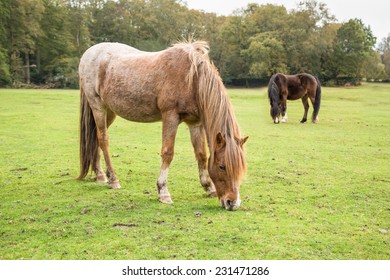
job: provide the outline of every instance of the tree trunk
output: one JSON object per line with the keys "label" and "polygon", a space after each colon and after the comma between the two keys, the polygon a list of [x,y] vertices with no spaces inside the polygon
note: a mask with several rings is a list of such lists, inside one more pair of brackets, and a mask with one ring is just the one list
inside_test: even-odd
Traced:
{"label": "tree trunk", "polygon": [[26,51],[25,56],[25,80],[27,84],[30,84],[31,81],[30,76],[30,64],[29,55]]}

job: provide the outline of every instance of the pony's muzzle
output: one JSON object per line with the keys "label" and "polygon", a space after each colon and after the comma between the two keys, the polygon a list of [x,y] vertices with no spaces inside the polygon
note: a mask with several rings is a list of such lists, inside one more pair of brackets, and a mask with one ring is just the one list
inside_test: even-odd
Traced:
{"label": "pony's muzzle", "polygon": [[237,210],[240,206],[241,202],[239,198],[236,200],[234,200],[227,198],[219,200],[221,201],[221,206],[227,210],[232,211]]}

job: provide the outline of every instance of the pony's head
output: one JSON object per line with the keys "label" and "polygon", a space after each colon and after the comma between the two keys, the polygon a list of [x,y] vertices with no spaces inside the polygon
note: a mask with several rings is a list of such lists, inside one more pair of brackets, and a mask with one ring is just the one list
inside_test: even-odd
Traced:
{"label": "pony's head", "polygon": [[[218,133],[216,139],[216,147],[213,156],[210,157],[208,167],[209,174],[215,186],[218,198],[220,200],[221,206],[228,210],[236,210],[241,205],[240,192],[240,184],[246,168],[244,154],[244,143],[247,141],[248,137],[238,139],[236,138],[233,139],[224,137],[221,133]],[[235,159],[235,163],[231,161]]]}
{"label": "pony's head", "polygon": [[268,87],[268,95],[270,103],[271,108],[270,110],[270,114],[274,122],[275,123],[279,123],[279,117],[281,113],[280,105],[279,90],[278,86],[277,85],[274,80],[274,75],[271,79],[271,80]]}

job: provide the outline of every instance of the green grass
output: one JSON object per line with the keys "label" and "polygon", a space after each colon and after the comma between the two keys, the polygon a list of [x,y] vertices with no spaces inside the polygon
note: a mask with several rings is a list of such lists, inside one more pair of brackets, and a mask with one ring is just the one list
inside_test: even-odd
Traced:
{"label": "green grass", "polygon": [[74,179],[78,174],[78,135],[79,97],[77,91],[0,89],[0,259],[337,259],[390,259],[390,85],[367,84],[356,88],[324,88],[319,124],[299,124],[304,109],[299,101],[288,103],[289,123],[276,125],[272,123],[265,89],[229,89],[239,123],[244,134],[249,136],[247,147],[248,173],[241,187],[242,206],[238,211],[230,212],[220,208],[217,199],[206,197],[197,179],[197,165],[193,155],[187,127],[183,124],[179,129],[175,150],[175,158],[170,169],[169,188],[175,204],[167,205],[158,202],[155,184],[159,171],[161,140],[161,124],[140,124],[128,122],[118,118],[110,129],[110,153],[123,189],[113,190],[92,181],[92,176],[82,182]]}

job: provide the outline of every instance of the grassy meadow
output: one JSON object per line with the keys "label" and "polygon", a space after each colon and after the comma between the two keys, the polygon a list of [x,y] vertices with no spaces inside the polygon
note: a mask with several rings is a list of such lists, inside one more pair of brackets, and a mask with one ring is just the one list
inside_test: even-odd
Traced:
{"label": "grassy meadow", "polygon": [[161,123],[147,124],[131,123],[118,118],[110,129],[110,152],[123,189],[111,190],[105,185],[95,183],[92,176],[82,181],[75,180],[79,170],[78,145],[79,91],[65,90],[22,90],[0,89],[0,259],[117,259],[287,259],[362,259],[367,260],[390,259],[390,84],[366,84],[360,87],[342,88],[324,88],[318,124],[299,124],[304,110],[300,101],[288,102],[288,123],[275,125],[270,118],[266,89],[228,89],[242,132],[250,137],[246,145],[248,173],[241,186],[242,207],[238,211],[230,212],[220,208],[217,198],[207,198],[198,181],[197,164],[193,155],[188,128],[181,124],[176,140],[175,157],[170,169],[169,187],[174,203],[170,205],[161,204],[157,200],[156,182],[159,172],[161,140]]}

